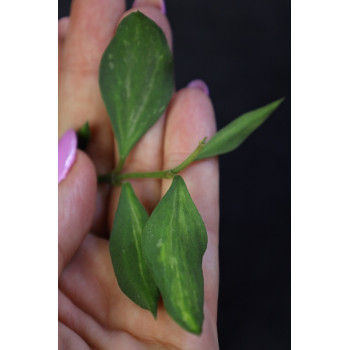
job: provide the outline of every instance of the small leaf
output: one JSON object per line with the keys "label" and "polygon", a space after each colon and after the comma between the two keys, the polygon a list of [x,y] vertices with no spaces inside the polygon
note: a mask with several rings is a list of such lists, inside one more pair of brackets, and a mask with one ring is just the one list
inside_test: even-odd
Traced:
{"label": "small leaf", "polygon": [[78,130],[77,134],[78,140],[78,148],[82,150],[85,150],[90,140],[90,135],[91,135],[90,131],[89,122],[88,121]]}
{"label": "small leaf", "polygon": [[246,138],[262,124],[272,113],[283,102],[284,98],[282,98],[258,109],[246,113],[234,120],[215,134],[204,147],[198,156],[196,160],[212,157],[230,152],[237,148],[240,144],[244,142]]}
{"label": "small leaf", "polygon": [[141,242],[141,235],[145,224],[148,219],[148,214],[138,199],[129,183],[123,183],[118,208],[115,217],[110,239],[110,252],[113,266],[118,282],[120,288],[128,297],[141,307],[150,310],[156,318],[157,311],[157,305],[159,297],[159,292],[154,282],[149,269],[146,264],[142,253]]}
{"label": "small leaf", "polygon": [[164,34],[160,28],[150,19],[140,12],[134,12],[124,18],[118,27],[117,33],[105,51],[101,60],[99,78],[101,93],[110,117],[111,123],[118,142],[120,157],[124,159],[136,143],[159,118],[164,113],[172,95],[174,86],[173,67],[173,59]]}
{"label": "small leaf", "polygon": [[202,270],[202,258],[207,246],[207,237],[205,225],[193,201],[183,180],[180,176],[175,176],[170,188],[154,210],[146,224],[142,238],[142,246],[145,258],[150,267],[155,281],[161,293],[165,307],[171,317],[181,326],[188,331],[200,335],[204,316],[203,312],[204,296],[204,286]]}

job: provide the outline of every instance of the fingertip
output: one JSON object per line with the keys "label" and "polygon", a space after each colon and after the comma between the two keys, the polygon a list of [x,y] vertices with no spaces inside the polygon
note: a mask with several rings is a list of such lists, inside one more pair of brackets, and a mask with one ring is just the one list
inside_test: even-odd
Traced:
{"label": "fingertip", "polygon": [[61,137],[58,142],[58,184],[65,179],[73,164],[75,162],[78,142],[76,133],[73,129],[69,129]]}
{"label": "fingertip", "polygon": [[135,8],[143,6],[152,6],[158,8],[164,16],[166,13],[166,8],[165,1],[163,0],[135,0],[133,3],[132,7]]}
{"label": "fingertip", "polygon": [[187,88],[191,88],[198,89],[205,93],[208,97],[210,95],[208,86],[207,85],[204,81],[200,79],[198,79],[191,81],[187,86]]}

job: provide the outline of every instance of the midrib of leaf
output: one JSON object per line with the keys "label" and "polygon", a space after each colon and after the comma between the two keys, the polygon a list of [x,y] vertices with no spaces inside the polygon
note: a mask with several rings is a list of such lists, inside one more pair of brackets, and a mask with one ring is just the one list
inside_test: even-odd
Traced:
{"label": "midrib of leaf", "polygon": [[[129,130],[129,138],[135,131],[135,126],[137,122],[140,115],[144,109],[148,101],[151,94],[149,92],[148,94],[144,94],[143,98],[135,115],[135,112],[130,119],[131,122]],[[153,71],[152,71],[152,77],[148,85],[147,91],[152,91],[154,83],[155,78],[155,74],[153,74],[155,72],[159,69],[160,60],[158,60],[156,65]]]}
{"label": "midrib of leaf", "polygon": [[[143,268],[141,263],[142,259],[142,254],[140,250],[140,246],[138,243],[137,231],[138,232],[142,232],[143,228],[140,226],[139,221],[141,220],[135,220],[137,227],[137,228],[136,232],[134,228],[133,233],[133,237],[135,241],[135,245],[137,253],[138,263],[139,268],[144,285],[147,285],[146,280],[144,274]],[[133,206],[131,206],[132,215],[137,218],[138,216]]]}
{"label": "midrib of leaf", "polygon": [[[176,277],[179,293],[180,291],[182,303],[183,304],[184,297],[183,292],[181,287],[179,271],[177,258],[175,267],[176,273],[177,279]],[[174,198],[173,203],[172,212],[175,212],[176,208],[176,203],[179,203],[177,196],[179,196],[178,191],[174,191]],[[173,240],[174,231],[176,230],[171,230],[171,249],[172,253],[174,251],[173,246],[174,238]],[[173,227],[174,216],[172,214],[171,219],[171,223],[170,227]],[[177,246],[177,250],[179,250]]]}
{"label": "midrib of leaf", "polygon": [[[257,124],[261,124],[266,120],[268,116],[267,115],[271,113],[268,111],[264,113],[264,117],[260,119],[256,117],[256,118],[253,119],[251,124],[247,125],[244,126],[240,128],[239,132],[237,132],[237,135],[239,135],[246,132],[246,130],[251,130],[251,129],[256,127]],[[238,126],[243,123],[242,122],[241,119],[239,123],[237,123]],[[227,135],[226,139],[229,138]]]}
{"label": "midrib of leaf", "polygon": [[[197,323],[193,318],[190,313],[186,312],[185,301],[186,298],[183,291],[182,285],[180,282],[181,278],[178,261],[185,261],[186,257],[184,253],[184,249],[180,249],[180,239],[175,240],[177,243],[176,248],[179,256],[176,259],[175,271],[177,284],[177,292],[180,294],[178,299],[180,302],[175,303],[180,306],[182,318],[188,322],[190,321],[193,324]],[[181,196],[181,191],[177,189],[174,193],[172,211],[175,212],[176,208],[176,203],[179,203],[183,196]],[[180,231],[180,235],[185,235],[189,233],[184,227],[183,230],[180,226],[179,230],[171,230],[171,251],[174,251],[173,247],[174,237],[175,231]],[[180,222],[184,218],[184,214],[181,205],[177,211],[180,219],[176,222]],[[170,227],[173,227],[174,216],[171,217]],[[188,273],[188,267],[186,267],[185,273],[189,274]],[[181,268],[184,268],[183,264]]]}
{"label": "midrib of leaf", "polygon": [[[186,322],[190,322],[193,324],[197,323],[196,322],[190,313],[186,312],[185,308],[182,308],[182,317],[188,321]],[[179,210],[179,214],[180,220],[178,221],[184,220],[185,216],[185,214],[183,210]],[[183,249],[180,250],[181,254],[182,261],[184,261],[186,258],[185,254]],[[187,227],[183,229],[183,235],[189,235],[189,233]],[[187,263],[186,266],[186,274],[189,275],[189,267]],[[179,195],[183,194],[182,197],[179,198],[182,199],[185,201],[185,194],[181,192]],[[193,294],[193,290],[191,290],[190,293]]]}

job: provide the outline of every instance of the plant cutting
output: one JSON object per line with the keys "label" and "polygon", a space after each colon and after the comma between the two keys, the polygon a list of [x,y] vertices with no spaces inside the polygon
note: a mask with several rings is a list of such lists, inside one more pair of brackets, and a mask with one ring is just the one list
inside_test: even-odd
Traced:
{"label": "plant cutting", "polygon": [[[148,310],[157,318],[157,308],[160,298],[170,316],[184,329],[195,334],[201,334],[203,321],[204,288],[202,261],[207,245],[206,227],[192,199],[181,172],[194,162],[233,151],[255,130],[262,124],[281,103],[281,99],[249,112],[235,119],[209,139],[198,140],[198,145],[184,161],[172,168],[149,172],[125,172],[124,163],[135,145],[159,119],[166,110],[174,90],[173,58],[162,30],[150,19],[140,12],[134,12],[125,17],[120,24],[116,33],[103,55],[100,65],[99,79],[100,89],[111,123],[118,147],[118,163],[115,169],[109,173],[99,175],[99,182],[121,187],[121,193],[112,228],[109,245],[112,264],[120,288],[134,303]],[[141,179],[154,178],[164,178],[173,180],[171,186],[150,215],[142,205],[128,180],[137,178]]]}

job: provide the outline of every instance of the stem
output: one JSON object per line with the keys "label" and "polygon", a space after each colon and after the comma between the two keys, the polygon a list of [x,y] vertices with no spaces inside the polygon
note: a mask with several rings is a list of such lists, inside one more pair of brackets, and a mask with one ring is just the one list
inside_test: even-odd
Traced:
{"label": "stem", "polygon": [[122,159],[115,170],[107,174],[101,175],[97,178],[99,183],[109,183],[116,186],[120,185],[122,181],[129,179],[142,178],[165,178],[167,179],[172,178],[191,164],[195,160],[205,144],[206,138],[202,139],[197,147],[182,163],[175,167],[171,169],[162,171],[148,172],[142,172],[126,173],[122,174],[118,173],[119,168],[121,169],[123,165],[124,161]]}
{"label": "stem", "polygon": [[111,172],[106,174],[100,175],[98,175],[98,184],[103,184],[105,183],[110,184],[114,184],[113,179],[113,172]]}
{"label": "stem", "polygon": [[170,170],[174,175],[180,172],[190,165],[197,157],[202,149],[205,145],[206,141],[207,138],[205,137],[204,139],[200,141],[198,147],[185,159],[186,160],[176,167]]}

